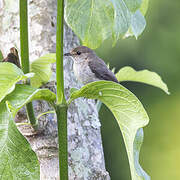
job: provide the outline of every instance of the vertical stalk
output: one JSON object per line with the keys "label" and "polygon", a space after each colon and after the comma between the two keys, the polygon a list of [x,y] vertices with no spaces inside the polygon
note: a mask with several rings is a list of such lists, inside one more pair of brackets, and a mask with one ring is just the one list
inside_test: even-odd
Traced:
{"label": "vertical stalk", "polygon": [[63,37],[64,27],[63,29],[64,23],[63,25],[64,19],[64,0],[57,0],[57,26],[56,43],[56,66],[57,70],[56,70],[57,88],[57,102],[58,104],[66,102],[64,94],[64,81],[63,64]]}
{"label": "vertical stalk", "polygon": [[61,105],[57,105],[56,110],[57,119],[58,125],[58,134],[59,152],[59,168],[60,180],[68,180],[68,152],[67,133],[67,105],[59,104]]}
{"label": "vertical stalk", "polygon": [[29,54],[28,37],[28,13],[27,0],[22,0],[18,1],[20,2],[20,39],[21,53],[21,57],[22,69],[24,73],[29,73]]}
{"label": "vertical stalk", "polygon": [[[21,57],[22,69],[24,73],[29,73],[29,54],[28,37],[28,9],[27,0],[21,0],[19,1],[20,13],[20,41],[21,53]],[[28,118],[30,122],[33,127],[33,128],[37,128],[37,124],[33,109],[33,107],[32,103],[28,103],[26,106],[26,107]],[[29,84],[27,81],[26,84]]]}
{"label": "vertical stalk", "polygon": [[64,0],[57,0],[57,25],[56,44],[56,70],[57,90],[57,102],[56,109],[58,128],[58,133],[59,153],[59,164],[60,180],[68,180],[68,152],[67,133],[67,109],[68,109],[64,93],[64,82],[63,55],[63,40],[64,20]]}

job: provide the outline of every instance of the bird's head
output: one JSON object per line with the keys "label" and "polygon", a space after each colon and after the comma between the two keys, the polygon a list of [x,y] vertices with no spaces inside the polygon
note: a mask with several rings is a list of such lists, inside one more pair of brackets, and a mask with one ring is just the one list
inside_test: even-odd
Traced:
{"label": "bird's head", "polygon": [[73,59],[75,63],[80,63],[88,59],[88,57],[89,57],[93,54],[95,54],[94,51],[89,48],[85,46],[79,46],[75,48],[70,52],[63,55],[66,56],[71,56]]}

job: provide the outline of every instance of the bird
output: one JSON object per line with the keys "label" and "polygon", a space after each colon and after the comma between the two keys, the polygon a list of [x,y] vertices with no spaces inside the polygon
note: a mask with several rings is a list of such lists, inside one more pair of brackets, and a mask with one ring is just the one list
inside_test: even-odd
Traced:
{"label": "bird", "polygon": [[103,80],[112,81],[116,83],[119,83],[116,77],[113,72],[109,69],[103,60],[97,56],[95,52],[91,49],[85,46],[79,46],[75,48],[68,53],[65,53],[64,56],[68,56],[72,57],[73,61],[74,61],[73,66],[73,70],[76,77],[78,81],[85,85],[92,82],[97,81]]}
{"label": "bird", "polygon": [[16,48],[12,47],[10,50],[10,52],[5,59],[2,60],[2,62],[7,62],[15,64],[17,67],[21,68],[19,59],[18,52]]}

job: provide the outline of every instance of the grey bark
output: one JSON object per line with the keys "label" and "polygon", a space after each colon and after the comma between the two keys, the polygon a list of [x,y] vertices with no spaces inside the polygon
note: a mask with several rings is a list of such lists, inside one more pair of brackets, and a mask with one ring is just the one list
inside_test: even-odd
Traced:
{"label": "grey bark", "polygon": [[[105,168],[104,157],[101,138],[99,118],[94,101],[81,98],[74,101],[70,107],[68,113],[68,141],[69,163],[69,180],[103,180],[110,179],[108,173]],[[29,3],[29,12],[30,52],[30,59],[33,60],[49,52],[55,52],[56,28],[56,0],[48,1],[50,0],[43,0],[35,1],[31,0]],[[59,179],[58,166],[57,124],[55,114],[49,114],[39,120],[39,124],[43,131],[44,132],[36,134],[29,128],[22,128],[20,129],[30,143],[33,149],[36,153],[40,162],[40,171],[41,180]],[[18,1],[6,0],[0,0],[0,47],[5,57],[11,47],[16,47],[20,50],[19,31],[19,15],[18,17],[19,10],[18,5],[19,5]],[[66,97],[68,97],[70,88],[74,87],[79,88],[80,86],[73,75],[72,68],[72,61],[65,59],[64,63],[65,89]],[[80,44],[79,43],[78,39],[66,25],[64,31],[64,51],[66,52]],[[50,108],[46,102],[35,102],[36,114],[47,111]],[[55,91],[54,83],[53,81],[46,85],[50,89]],[[19,118],[23,119],[22,113],[20,113]],[[55,70],[55,65],[52,66],[53,70]]]}

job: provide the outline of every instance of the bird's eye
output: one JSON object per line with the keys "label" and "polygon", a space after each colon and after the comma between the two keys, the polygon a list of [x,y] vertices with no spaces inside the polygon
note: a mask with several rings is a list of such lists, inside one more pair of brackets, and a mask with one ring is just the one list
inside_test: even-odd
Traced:
{"label": "bird's eye", "polygon": [[82,53],[79,51],[77,51],[77,55],[80,55]]}

